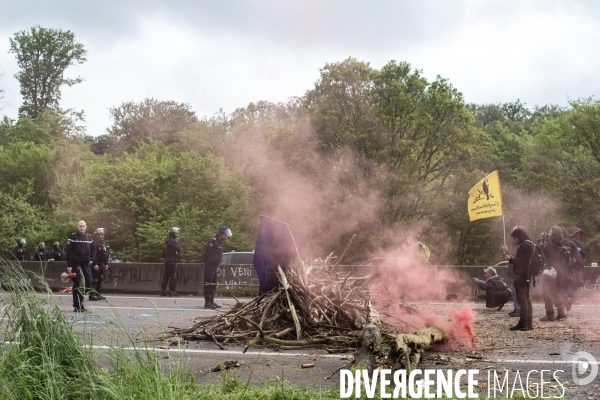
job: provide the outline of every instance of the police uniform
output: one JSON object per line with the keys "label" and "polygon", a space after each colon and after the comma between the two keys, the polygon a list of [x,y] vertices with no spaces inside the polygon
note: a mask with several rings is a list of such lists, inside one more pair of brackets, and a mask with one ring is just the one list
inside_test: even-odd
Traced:
{"label": "police uniform", "polygon": [[53,245],[53,247],[50,252],[50,258],[56,261],[63,261],[63,252],[59,245]]}
{"label": "police uniform", "polygon": [[48,254],[45,248],[38,247],[38,248],[34,254],[34,261],[48,261]]}
{"label": "police uniform", "polygon": [[164,259],[163,276],[161,282],[161,296],[165,296],[167,287],[169,285],[170,295],[173,296],[177,296],[176,290],[177,278],[177,265],[178,257],[182,247],[180,243],[175,239],[177,234],[170,232],[168,237],[165,241],[163,247],[163,255]]}
{"label": "police uniform", "polygon": [[15,258],[19,261],[26,261],[27,259],[27,251],[25,247],[23,245],[19,244],[19,245],[13,248],[13,254]]}
{"label": "police uniform", "polygon": [[218,234],[209,240],[204,250],[202,257],[202,261],[204,264],[204,289],[205,305],[209,305],[214,304],[214,298],[216,291],[216,287],[218,270],[217,266],[221,263],[223,255],[223,241]]}
{"label": "police uniform", "polygon": [[[106,267],[108,263],[109,258],[109,254],[108,247],[103,240],[96,237],[93,242],[93,246],[96,254],[92,266],[91,270],[93,281],[92,287],[95,291],[90,292],[90,300],[103,300],[104,298],[101,294],[101,288],[104,277]],[[98,266],[98,270],[95,270],[94,266]]]}
{"label": "police uniform", "polygon": [[[76,277],[72,278],[73,282],[73,305],[76,311],[80,311],[84,310],[83,306],[84,292],[88,292],[92,287],[93,278],[91,272],[90,261],[94,260],[96,256],[96,249],[93,245],[93,237],[86,233],[75,232],[68,237],[66,248],[66,254],[67,266],[71,268],[72,272],[76,272]],[[86,291],[82,290],[83,285]]]}

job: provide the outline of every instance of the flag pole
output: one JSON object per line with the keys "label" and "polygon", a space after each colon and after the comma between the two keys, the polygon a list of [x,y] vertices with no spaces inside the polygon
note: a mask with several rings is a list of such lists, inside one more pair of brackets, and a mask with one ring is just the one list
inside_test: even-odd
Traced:
{"label": "flag pole", "polygon": [[505,221],[504,212],[502,216],[503,224],[504,240],[504,244],[506,247],[506,230]]}

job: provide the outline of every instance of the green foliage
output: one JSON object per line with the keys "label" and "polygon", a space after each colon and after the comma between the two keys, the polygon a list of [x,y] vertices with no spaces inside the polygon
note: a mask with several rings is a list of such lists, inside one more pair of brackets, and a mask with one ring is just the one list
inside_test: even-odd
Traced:
{"label": "green foliage", "polygon": [[139,103],[127,102],[118,107],[111,108],[109,111],[114,123],[108,130],[108,136],[105,140],[110,140],[111,145],[123,150],[129,150],[141,142],[148,140],[157,140],[167,144],[173,144],[185,137],[188,130],[198,122],[197,118],[189,104],[178,103],[171,101],[160,101],[148,98]]}
{"label": "green foliage", "polygon": [[23,103],[18,112],[24,114],[35,120],[45,108],[57,109],[61,96],[61,86],[65,85],[70,86],[84,81],[80,77],[72,79],[64,77],[65,70],[71,65],[80,64],[86,61],[86,51],[82,44],[75,42],[75,35],[71,32],[58,29],[48,29],[36,25],[28,31],[18,31],[10,41],[10,52],[16,54],[17,64],[20,70],[15,76],[19,81],[21,88],[20,92],[23,97]]}
{"label": "green foliage", "polygon": [[13,141],[4,146],[0,146],[0,176],[2,176],[2,180],[0,180],[0,192],[23,198],[28,202],[35,205],[40,205],[47,204],[47,200],[48,192],[46,188],[51,179],[49,168],[52,164],[54,160],[54,155],[52,150],[48,147],[44,145],[35,145],[34,143],[25,141]]}
{"label": "green foliage", "polygon": [[407,62],[390,61],[378,70],[354,58],[324,65],[314,88],[282,105],[261,101],[199,120],[189,104],[151,99],[126,103],[110,109],[113,122],[104,136],[83,136],[83,114],[59,109],[60,85],[78,82],[63,78],[65,67],[84,61],[85,52],[70,32],[33,27],[31,32],[18,32],[11,42],[11,51],[23,58],[20,75],[22,79],[48,72],[35,66],[29,52],[34,48],[61,48],[60,59],[48,59],[54,85],[45,105],[27,96],[18,121],[5,118],[0,123],[0,206],[4,212],[3,244],[11,247],[15,236],[27,236],[28,241],[64,239],[83,218],[91,229],[100,226],[108,228],[107,242],[128,261],[159,261],[168,226],[181,226],[182,261],[197,262],[206,242],[220,225],[229,225],[235,234],[225,249],[252,250],[260,214],[276,216],[306,232],[311,238],[308,250],[318,257],[331,251],[339,255],[354,232],[358,234],[344,262],[360,262],[375,252],[398,249],[407,237],[418,231],[432,250],[432,263],[495,264],[500,256],[497,248],[503,241],[502,223],[496,218],[470,222],[466,210],[467,191],[478,181],[493,170],[500,170],[506,226],[526,225],[533,237],[555,223],[585,229],[584,241],[592,258],[600,252],[600,181],[600,105],[592,99],[573,101],[568,109],[549,104],[531,108],[521,102],[466,105],[461,92],[442,76],[430,81]]}
{"label": "green foliage", "polygon": [[175,153],[171,148],[159,142],[151,141],[140,145],[133,153],[126,153],[117,158],[106,155],[93,158],[81,164],[74,173],[64,177],[58,182],[57,201],[61,204],[69,204],[69,218],[74,227],[79,219],[86,219],[89,227],[103,226],[109,229],[109,242],[113,249],[119,249],[122,259],[134,261],[160,261],[162,248],[169,226],[181,227],[180,239],[183,245],[181,262],[198,262],[205,244],[220,225],[229,225],[235,234],[232,241],[227,243],[227,248],[247,249],[251,246],[236,221],[240,211],[246,208],[250,199],[250,190],[242,174],[225,168],[221,160],[211,155],[201,157],[192,152]]}

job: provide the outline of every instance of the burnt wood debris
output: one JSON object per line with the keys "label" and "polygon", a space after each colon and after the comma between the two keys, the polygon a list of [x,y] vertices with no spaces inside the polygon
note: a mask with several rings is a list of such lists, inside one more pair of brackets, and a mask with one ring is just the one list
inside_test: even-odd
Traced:
{"label": "burnt wood debris", "polygon": [[178,338],[183,341],[198,340],[211,341],[222,350],[229,344],[245,344],[244,352],[259,343],[281,349],[320,348],[332,353],[354,352],[354,366],[371,370],[379,367],[413,369],[419,362],[427,346],[444,341],[444,332],[436,327],[428,327],[417,332],[398,332],[384,310],[381,315],[370,302],[369,284],[378,274],[363,276],[352,276],[335,268],[331,255],[325,259],[314,260],[310,265],[302,261],[291,266],[285,274],[280,267],[277,272],[280,286],[247,302],[237,302],[228,312],[197,318],[192,326],[185,328],[171,327],[164,337],[169,339]]}

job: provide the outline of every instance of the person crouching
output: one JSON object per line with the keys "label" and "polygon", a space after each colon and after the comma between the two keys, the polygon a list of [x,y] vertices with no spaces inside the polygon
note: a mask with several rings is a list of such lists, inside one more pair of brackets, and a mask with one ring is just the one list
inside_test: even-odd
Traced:
{"label": "person crouching", "polygon": [[485,281],[480,280],[477,278],[473,278],[479,288],[486,291],[486,307],[495,309],[496,311],[500,311],[509,300],[507,290],[507,286],[497,274],[496,270],[492,267],[484,268]]}

